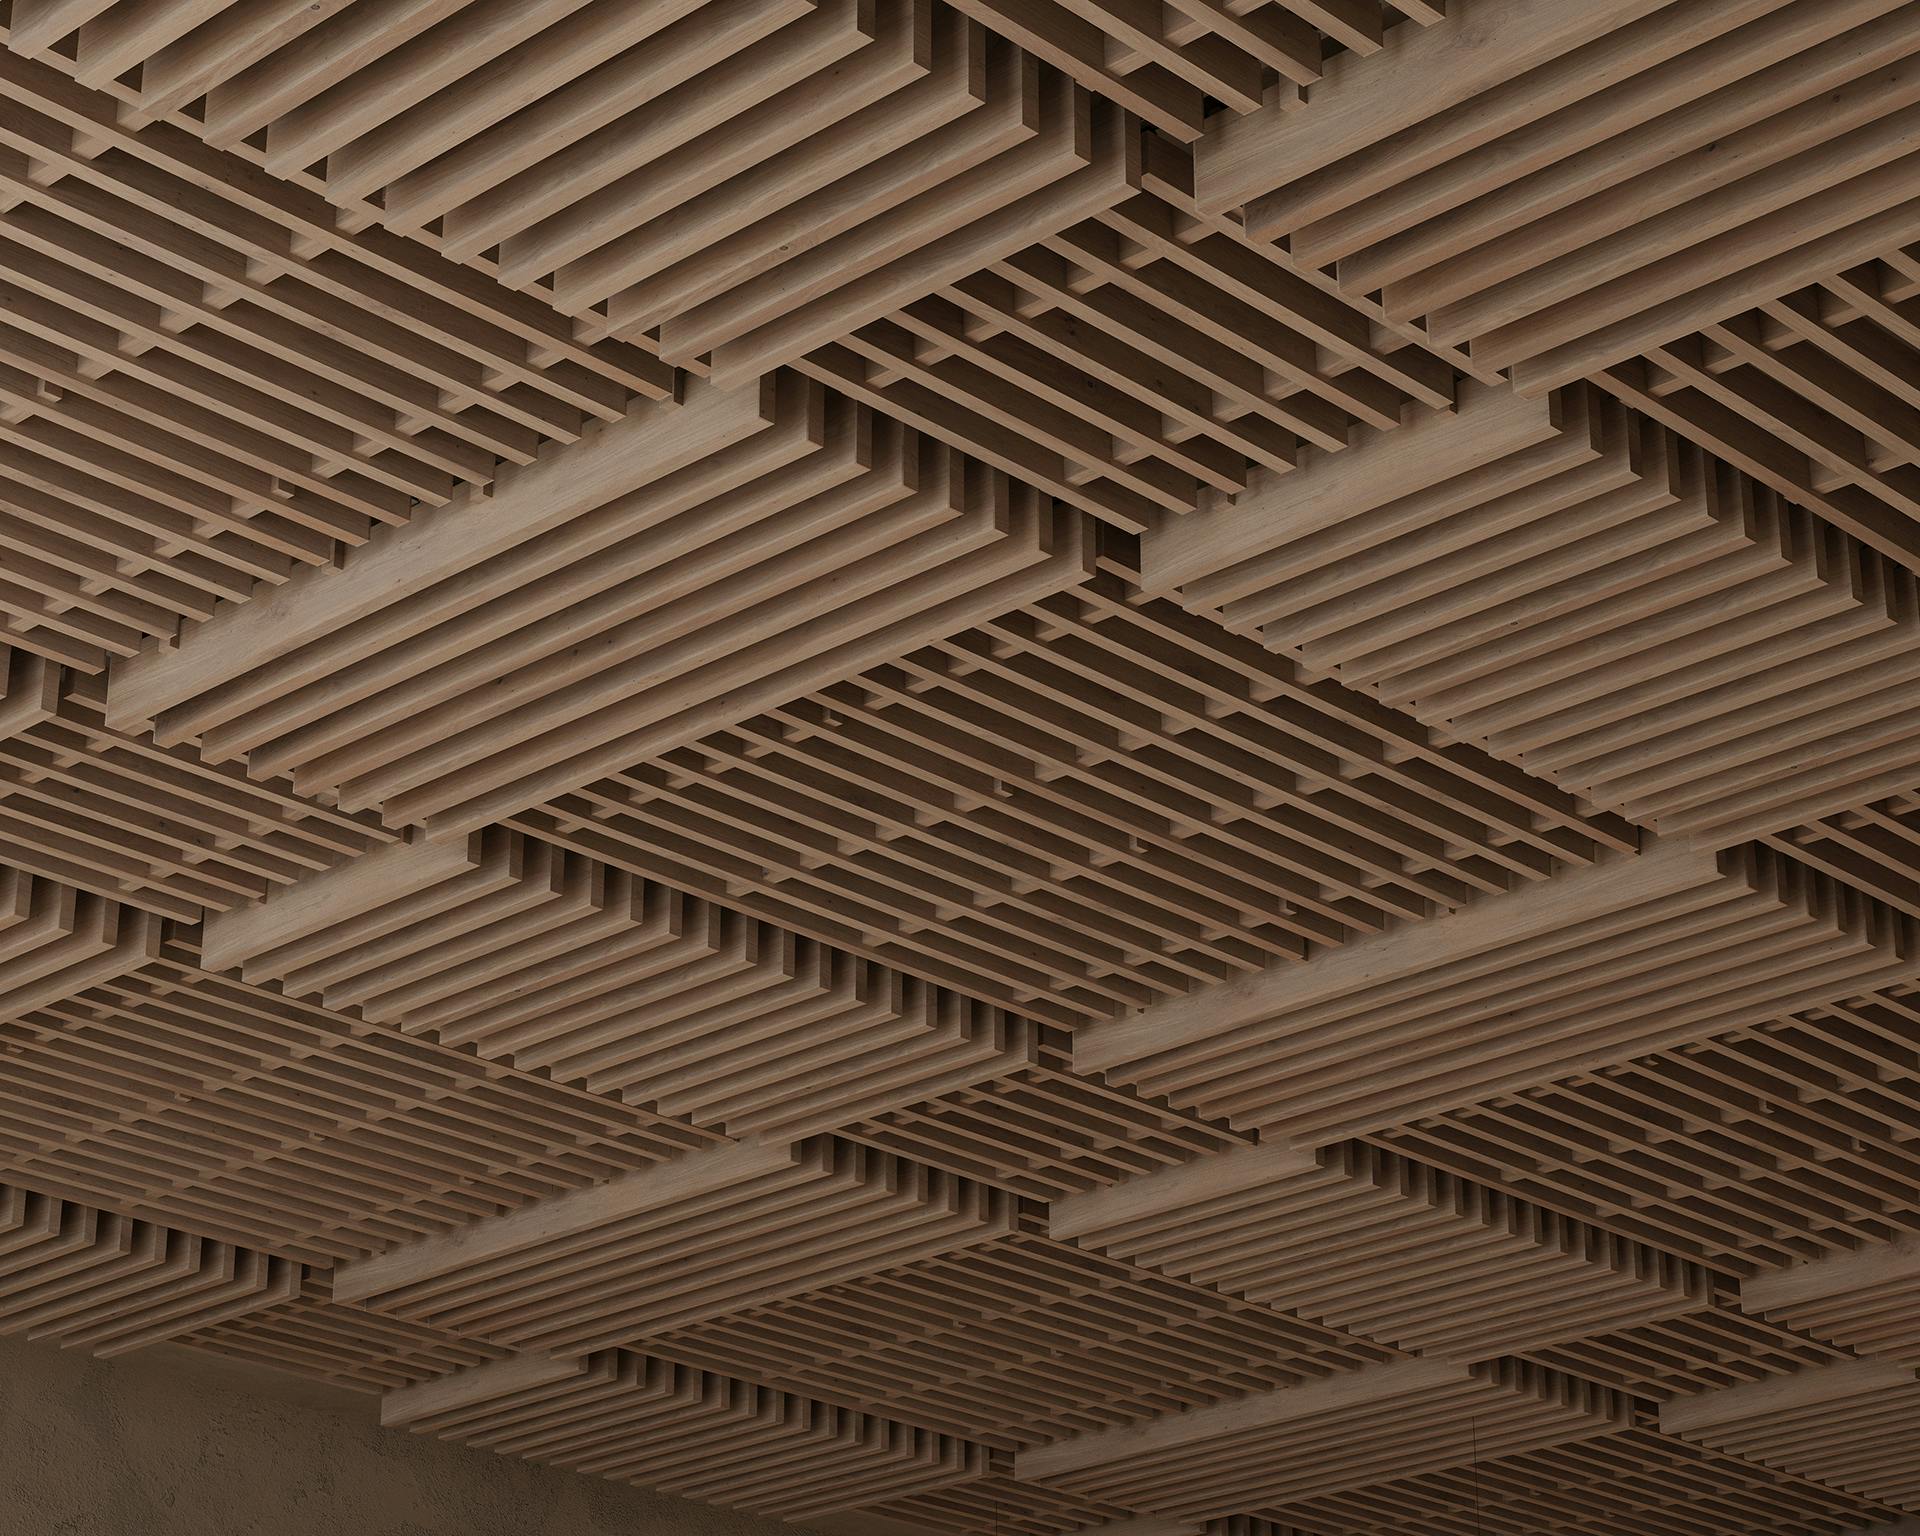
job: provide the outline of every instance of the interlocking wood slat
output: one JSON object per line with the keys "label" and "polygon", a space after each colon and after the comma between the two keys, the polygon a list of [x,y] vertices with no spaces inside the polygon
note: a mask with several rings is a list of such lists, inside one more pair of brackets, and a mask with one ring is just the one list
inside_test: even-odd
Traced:
{"label": "interlocking wood slat", "polygon": [[1397,1128],[1380,1138],[1386,1146],[1674,1251],[1694,1254],[1735,1273],[1772,1269],[1920,1231],[1920,997],[1905,983],[1797,1015],[1754,1019],[1732,1031],[1607,1067],[1546,1081]]}
{"label": "interlocking wood slat", "polygon": [[719,1143],[717,1135],[514,1068],[285,996],[278,988],[203,969],[192,948],[171,941],[139,968],[97,981],[0,1022],[1,1173],[32,1186],[319,1263],[377,1251]]}
{"label": "interlocking wood slat", "polygon": [[1741,1286],[1740,1306],[1782,1325],[1800,1329],[1864,1355],[1885,1356],[1920,1369],[1920,1240],[1908,1237],[1896,1243],[1873,1245],[1749,1278]]}
{"label": "interlocking wood slat", "polygon": [[10,641],[93,673],[266,584],[364,542],[372,530],[491,482],[502,463],[529,463],[545,444],[577,440],[585,419],[618,417],[632,390],[660,399],[672,392],[672,370],[619,343],[544,356],[538,338],[564,329],[532,308],[490,313],[484,288],[403,249],[340,236],[309,201],[220,173],[223,158],[170,129],[131,133],[92,95],[38,62],[0,51],[0,71],[14,108],[0,127],[0,291],[9,302],[0,334],[0,544],[10,555],[0,603]]}
{"label": "interlocking wood slat", "polygon": [[1155,1169],[1174,1167],[1245,1144],[1248,1138],[1220,1122],[1203,1119],[1071,1067],[1071,1038],[1063,1031],[1010,1015],[1008,1056],[993,1075],[841,1125],[839,1135],[1029,1197],[1050,1199],[1109,1184]]}
{"label": "interlocking wood slat", "polygon": [[796,1520],[965,1481],[985,1469],[984,1449],[967,1441],[619,1349],[575,1359],[518,1358],[467,1368],[445,1378],[387,1392],[382,1399],[382,1423],[602,1476]]}
{"label": "interlocking wood slat", "polygon": [[213,760],[244,756],[252,773],[289,773],[297,789],[335,792],[345,808],[376,805],[390,826],[422,821],[435,835],[457,833],[710,730],[741,712],[818,687],[978,616],[1068,585],[1081,573],[1083,536],[1077,514],[1056,512],[1032,491],[789,374],[727,392],[698,385],[683,405],[651,403],[579,444],[576,452],[503,478],[490,499],[467,498],[363,548],[337,578],[321,572],[200,627],[172,651],[144,653],[108,694],[110,720],[155,718],[162,742],[194,738]]}
{"label": "interlocking wood slat", "polygon": [[161,748],[143,733],[116,731],[104,721],[105,686],[97,676],[67,671],[31,652],[18,649],[0,659],[0,831],[12,859],[36,872],[182,921],[195,922],[205,909],[226,910],[263,898],[268,892],[393,841],[396,836],[369,813],[346,813],[299,795],[284,781],[255,782],[232,766],[209,764],[189,748]]}
{"label": "interlocking wood slat", "polygon": [[1474,1361],[1695,1312],[1709,1305],[1710,1284],[1705,1270],[1363,1144],[1345,1143],[1311,1155],[1284,1147],[1250,1147],[1055,1201],[1048,1220],[1051,1233],[1161,1273],[1173,1274],[1428,1357]]}
{"label": "interlocking wood slat", "polygon": [[1913,199],[1913,78],[1904,62],[1920,49],[1920,18],[1900,0],[1745,0],[1705,7],[1637,0],[1567,9],[1543,0],[1460,0],[1448,25],[1418,33],[1376,57],[1345,56],[1299,112],[1276,102],[1223,124],[1197,146],[1199,196],[1213,209],[1244,205],[1250,234],[1287,243],[1297,258],[1332,267],[1355,293],[1379,293],[1390,314],[1421,319],[1439,342],[1468,345],[1480,365],[1508,370],[1528,393],[1567,383],[1658,343],[1920,234],[1920,205]]}
{"label": "interlocking wood slat", "polygon": [[1419,1359],[1383,1365],[1131,1425],[1089,1432],[1017,1454],[1015,1476],[1157,1514],[1206,1517],[1292,1502],[1427,1470],[1616,1434],[1631,1426],[1631,1400],[1615,1392],[1509,1361],[1473,1366]]}
{"label": "interlocking wood slat", "polygon": [[161,920],[144,910],[5,864],[0,864],[0,1019],[12,1018],[142,967],[157,954],[163,937]]}
{"label": "interlocking wood slat", "polygon": [[1920,1511],[1920,1372],[1889,1360],[1860,1360],[1814,1368],[1781,1377],[1668,1401],[1659,1412],[1664,1432],[1911,1512]]}
{"label": "interlocking wood slat", "polygon": [[682,1324],[915,1258],[969,1247],[1009,1230],[1015,1214],[1012,1196],[823,1136],[787,1146],[760,1142],[698,1151],[668,1163],[527,1206],[514,1213],[339,1267],[333,1279],[336,1297],[510,1346],[551,1352],[632,1341]]}
{"label": "interlocking wood slat", "polygon": [[1369,54],[1379,50],[1389,27],[1406,24],[1431,25],[1443,19],[1447,0],[1412,0],[1404,6],[1381,0],[1172,0],[1160,6],[1140,6],[1117,0],[956,0],[957,7],[1074,76],[1090,90],[1109,96],[1179,141],[1199,139],[1209,110],[1252,111],[1271,99],[1297,104],[1301,87],[1320,79],[1327,52],[1343,49]]}
{"label": "interlocking wood slat", "polygon": [[392,1423],[856,1536],[1919,1536],[1911,1251],[1920,1238],[1920,632],[1920,0],[9,0],[0,14],[0,1217],[0,1326],[109,1349],[162,1339],[383,1396]]}
{"label": "interlocking wood slat", "polygon": [[1541,895],[1489,897],[1463,911],[1327,953],[1311,966],[1267,972],[1078,1032],[1075,1063],[1241,1127],[1266,1127],[1304,1144],[1319,1145],[1474,1101],[1492,1092],[1627,1059],[1645,1049],[1711,1037],[1758,1013],[1802,1007],[1857,994],[1911,969],[1914,940],[1906,916],[1754,843],[1715,855],[1666,844],[1559,878]]}
{"label": "interlocking wood slat", "polygon": [[[181,37],[129,26],[124,5],[80,28],[74,74],[87,86],[122,85],[132,122],[177,114],[216,145],[255,150],[268,173],[307,178],[354,229],[376,221],[519,288],[547,294],[587,341],[609,333],[738,383],[1030,241],[1036,226],[1070,224],[1122,199],[1139,180],[1139,129],[1130,113],[999,35],[932,0],[675,0],[620,6],[565,0],[359,4],[331,16],[246,17],[241,5]],[[61,61],[58,36],[29,28],[26,51]],[[114,36],[114,51],[88,58],[88,37]]]}
{"label": "interlocking wood slat", "polygon": [[1014,1235],[650,1336],[645,1347],[672,1359],[955,1432],[959,1426],[997,1449],[1017,1449],[1083,1431],[1319,1379],[1329,1372],[1398,1358],[1398,1352],[1276,1310],[1259,1307],[1046,1237],[1038,1220],[1026,1220]]}
{"label": "interlocking wood slat", "polygon": [[0,1332],[48,1340],[97,1355],[116,1355],[287,1301],[298,1293],[303,1277],[301,1266],[289,1260],[0,1184],[0,1284]]}
{"label": "interlocking wood slat", "polygon": [[304,882],[288,899],[215,915],[205,925],[209,963],[394,1028],[733,1135],[803,1136],[905,1103],[989,1080],[1020,1062],[1033,1027],[994,1008],[531,838],[496,828],[450,844],[398,846],[340,869],[333,880]]}
{"label": "interlocking wood slat", "polygon": [[[1517,1455],[1289,1504],[1283,1512],[1297,1530],[1370,1536],[1405,1530],[1410,1521],[1441,1536],[1519,1536],[1543,1530],[1561,1530],[1598,1536],[1714,1536],[1731,1531],[1834,1536],[1859,1530],[1901,1536],[1896,1509],[1732,1456],[1719,1454],[1642,1427],[1620,1434]],[[1281,1536],[1272,1525],[1257,1521],[1244,1536]]]}
{"label": "interlocking wood slat", "polygon": [[1619,818],[1581,815],[1572,801],[1468,748],[1439,749],[1408,721],[1345,690],[1304,681],[1296,667],[1140,591],[1110,570],[1091,581],[612,776],[512,820],[526,831],[1059,1024],[1072,1025],[1284,963],[1548,876],[1635,837]]}
{"label": "interlocking wood slat", "polygon": [[1741,1311],[1736,1286],[1716,1279],[1711,1304],[1698,1311],[1579,1340],[1571,1340],[1521,1352],[1521,1357],[1548,1368],[1628,1391],[1641,1400],[1657,1401],[1791,1372],[1804,1366],[1832,1363],[1849,1357],[1846,1350],[1800,1331]]}
{"label": "interlocking wood slat", "polygon": [[1161,140],[1148,141],[1148,190],[886,317],[801,360],[799,367],[1124,529],[1138,532],[1158,518],[1241,492],[1258,472],[1282,473],[1315,454],[1343,449],[1357,425],[1391,429],[1411,406],[1445,407],[1453,393],[1441,360],[1419,347],[1383,345],[1362,313],[1301,274],[1270,247],[1246,241],[1231,222],[1198,220],[1175,199],[1191,178],[1191,166]]}
{"label": "interlocking wood slat", "polygon": [[1743,474],[1606,398],[1579,386],[1536,402],[1485,389],[1469,393],[1455,419],[1430,418],[1415,447],[1391,434],[1145,539],[1142,564],[1151,590],[1177,589],[1181,602],[1419,718],[1446,739],[1462,739],[1645,825],[1722,845],[1839,808],[1920,773],[1920,735],[1910,697],[1920,613],[1914,572],[1822,524]]}
{"label": "interlocking wood slat", "polygon": [[446,1375],[460,1369],[507,1357],[504,1350],[439,1330],[401,1321],[330,1300],[324,1278],[310,1273],[298,1296],[260,1311],[199,1327],[173,1342],[262,1366],[316,1377],[353,1390],[375,1393]]}

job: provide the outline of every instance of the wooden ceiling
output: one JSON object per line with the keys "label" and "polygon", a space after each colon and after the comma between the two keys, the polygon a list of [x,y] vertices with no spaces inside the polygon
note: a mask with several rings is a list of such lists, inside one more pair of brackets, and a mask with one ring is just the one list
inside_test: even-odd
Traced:
{"label": "wooden ceiling", "polygon": [[1913,1536],[1920,1515],[1920,0],[0,0],[0,1329],[99,1354],[173,1341],[379,1393],[387,1424],[855,1536]]}

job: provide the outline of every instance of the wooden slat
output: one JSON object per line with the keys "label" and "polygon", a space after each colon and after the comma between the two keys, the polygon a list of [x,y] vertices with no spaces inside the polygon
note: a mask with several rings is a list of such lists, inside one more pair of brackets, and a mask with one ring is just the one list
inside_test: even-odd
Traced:
{"label": "wooden slat", "polygon": [[1300,1385],[1333,1371],[1400,1358],[1398,1352],[1333,1328],[1249,1303],[1044,1236],[1038,1217],[1026,1217],[1013,1235],[653,1335],[647,1348],[682,1362],[950,1431],[970,1433],[996,1449],[1019,1449],[1096,1427],[1145,1421],[1168,1412],[1234,1400],[1251,1391]]}
{"label": "wooden slat", "polygon": [[1421,322],[1438,342],[1469,346],[1479,366],[1511,370],[1529,393],[1558,386],[1796,286],[1795,271],[1846,265],[1916,235],[1911,162],[1916,87],[1904,63],[1920,46],[1920,17],[1898,0],[1738,0],[1709,8],[1639,0],[1567,9],[1542,0],[1461,0],[1450,20],[1374,57],[1346,55],[1298,112],[1272,102],[1205,137],[1198,148],[1200,198],[1214,209],[1245,205],[1248,231],[1337,276],[1353,293],[1378,294],[1389,314]]}
{"label": "wooden slat", "polygon": [[1118,1257],[1434,1358],[1478,1360],[1696,1312],[1708,1306],[1711,1288],[1704,1270],[1365,1145],[1346,1143],[1313,1156],[1282,1147],[1252,1147],[1057,1201],[1050,1210],[1050,1232]]}
{"label": "wooden slat", "polygon": [[397,1029],[733,1135],[803,1136],[920,1099],[994,1079],[1020,1061],[1030,1027],[989,1006],[517,833],[494,829],[458,842],[393,848],[261,905],[216,915],[205,928],[210,963]]}
{"label": "wooden slat", "polygon": [[103,1356],[120,1354],[283,1303],[298,1294],[303,1278],[301,1266],[285,1259],[37,1194],[0,1183],[0,1333],[18,1334]]}
{"label": "wooden slat", "polygon": [[1745,474],[1605,397],[1578,386],[1531,403],[1494,390],[1469,394],[1457,415],[1376,439],[1220,510],[1158,530],[1142,547],[1147,582],[1307,666],[1415,715],[1446,739],[1461,739],[1637,822],[1720,846],[1856,802],[1864,793],[1920,776],[1920,740],[1909,696],[1920,632],[1914,546],[1896,550],[1901,564],[1828,527]]}
{"label": "wooden slat", "polygon": [[869,1414],[834,1408],[760,1386],[625,1351],[609,1351],[573,1359],[518,1358],[467,1368],[451,1376],[387,1392],[382,1401],[382,1423],[687,1496],[797,1520],[969,1480],[985,1468],[984,1451],[975,1444]]}
{"label": "wooden slat", "polygon": [[669,1160],[681,1151],[715,1145],[718,1135],[521,1070],[290,998],[276,988],[205,970],[191,947],[171,941],[137,970],[96,981],[0,1023],[0,1172],[26,1185],[319,1263],[364,1254]]}
{"label": "wooden slat", "polygon": [[1900,1363],[1920,1368],[1920,1248],[1920,1239],[1908,1238],[1896,1243],[1866,1247],[1750,1278],[1741,1285],[1740,1306],[1785,1326],[1801,1329],[1863,1354],[1888,1356]]}
{"label": "wooden slat", "polygon": [[1663,844],[1643,856],[1623,857],[1558,880],[1539,896],[1491,897],[1462,912],[1327,953],[1313,966],[1277,970],[1079,1032],[1075,1063],[1232,1123],[1271,1129],[1316,1146],[1471,1102],[1489,1093],[1627,1059],[1641,1051],[1710,1037],[1753,1015],[1850,997],[1908,970],[1914,950],[1907,917],[1755,844],[1714,855]]}
{"label": "wooden slat", "polygon": [[706,1151],[343,1266],[335,1275],[335,1295],[392,1315],[448,1328],[516,1348],[555,1351],[630,1340],[896,1262],[971,1246],[1008,1229],[1013,1216],[1011,1197],[863,1149],[817,1138],[790,1146],[750,1144]]}
{"label": "wooden slat", "polygon": [[1920,1232],[1920,1094],[1920,1005],[1909,982],[1785,1018],[1755,1019],[1705,1040],[1530,1086],[1394,1129],[1380,1140],[1417,1158],[1737,1273],[1754,1273]]}
{"label": "wooden slat", "polygon": [[1920,1512],[1920,1378],[1920,1372],[1890,1361],[1861,1360],[1806,1370],[1787,1376],[1675,1400],[1662,1406],[1660,1420],[1664,1432],[1823,1483],[1911,1512]]}
{"label": "wooden slat", "polygon": [[1511,1363],[1473,1367],[1424,1360],[1374,1366],[1321,1381],[1160,1418],[1149,1424],[1089,1432],[1017,1455],[1017,1476],[1159,1514],[1212,1517],[1251,1507],[1277,1505],[1485,1456],[1491,1458],[1618,1433],[1630,1424],[1630,1401],[1618,1393]]}
{"label": "wooden slat", "polygon": [[1590,816],[1473,750],[1437,751],[1418,728],[1342,689],[1307,683],[1292,664],[1144,595],[1115,569],[1099,578],[617,774],[513,820],[529,832],[1056,1023],[1076,1024],[1298,958],[1531,882],[1633,840],[1625,822]]}

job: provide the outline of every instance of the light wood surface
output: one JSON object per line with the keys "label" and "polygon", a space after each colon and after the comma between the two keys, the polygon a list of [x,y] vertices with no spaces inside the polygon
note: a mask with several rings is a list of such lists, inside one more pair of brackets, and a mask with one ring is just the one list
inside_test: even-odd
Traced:
{"label": "light wood surface", "polygon": [[378,1395],[388,1425],[857,1536],[1912,1536],[1920,1488],[1920,0],[14,0],[0,4],[0,1329],[93,1353],[179,1343]]}

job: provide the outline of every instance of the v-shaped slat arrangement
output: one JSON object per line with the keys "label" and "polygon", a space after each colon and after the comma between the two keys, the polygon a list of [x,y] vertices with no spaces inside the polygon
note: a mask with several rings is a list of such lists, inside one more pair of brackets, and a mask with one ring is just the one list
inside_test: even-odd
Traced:
{"label": "v-shaped slat arrangement", "polygon": [[99,1352],[173,1341],[383,1396],[392,1424],[854,1536],[1913,1536],[1920,1194],[1920,0],[0,0],[0,1329]]}
{"label": "v-shaped slat arrangement", "polygon": [[5,1278],[5,1301],[0,1306],[0,1330],[111,1356],[290,1301],[299,1291],[303,1276],[300,1265],[248,1249],[0,1185],[0,1272]]}

